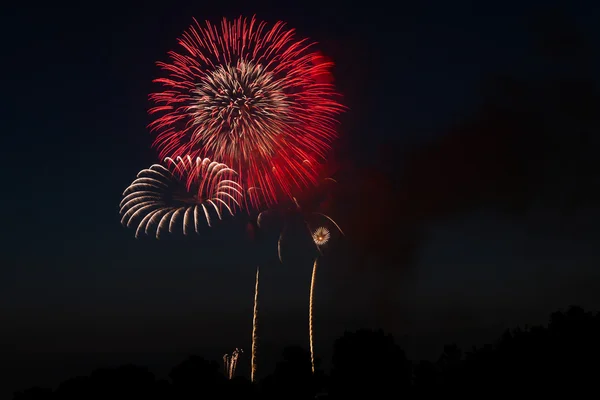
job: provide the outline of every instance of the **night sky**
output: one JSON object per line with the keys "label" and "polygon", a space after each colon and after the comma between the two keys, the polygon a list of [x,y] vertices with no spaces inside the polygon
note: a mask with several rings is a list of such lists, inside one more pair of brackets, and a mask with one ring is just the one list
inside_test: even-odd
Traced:
{"label": "night sky", "polygon": [[283,19],[301,35],[318,41],[320,50],[335,61],[335,83],[350,111],[341,117],[340,134],[330,167],[339,184],[320,206],[345,228],[347,237],[334,245],[323,260],[316,289],[316,352],[327,360],[333,340],[347,329],[379,326],[394,334],[412,359],[436,358],[445,342],[479,345],[520,324],[544,323],[551,312],[575,303],[594,310],[600,309],[600,227],[598,162],[600,7],[589,3],[506,1],[493,6],[484,2],[420,2],[407,6],[317,2],[271,7],[251,2],[175,2],[58,7],[3,10],[2,137],[4,223],[0,269],[0,366],[10,385],[0,388],[0,395],[38,384],[49,385],[104,365],[139,361],[161,373],[193,352],[216,358],[238,346],[250,350],[254,266],[262,264],[259,375],[269,373],[284,345],[299,344],[308,347],[306,323],[311,254],[292,248],[289,262],[279,266],[276,257],[276,232],[265,233],[258,244],[247,240],[245,214],[194,240],[134,240],[134,232],[121,226],[118,207],[122,192],[139,170],[156,162],[147,113],[153,78],[161,74],[154,62],[164,59],[193,18],[213,20],[242,14],[273,22]]}

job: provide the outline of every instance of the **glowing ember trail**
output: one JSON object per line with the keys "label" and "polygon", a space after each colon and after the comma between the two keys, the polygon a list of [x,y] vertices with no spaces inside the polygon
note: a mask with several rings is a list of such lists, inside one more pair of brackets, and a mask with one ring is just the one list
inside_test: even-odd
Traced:
{"label": "glowing ember trail", "polygon": [[224,366],[226,373],[228,379],[230,380],[234,377],[236,369],[239,356],[240,353],[243,353],[243,350],[236,348],[231,355],[226,354],[223,356]]}
{"label": "glowing ember trail", "polygon": [[315,281],[318,261],[318,257],[314,262],[312,273],[310,289],[309,308],[309,339],[311,359],[311,366],[313,375],[315,371],[314,356],[313,333],[313,301]]}
{"label": "glowing ember trail", "polygon": [[254,382],[254,379],[256,371],[256,362],[257,340],[257,324],[258,302],[259,276],[259,268],[258,266],[256,271],[255,286],[254,300],[253,313],[253,318],[252,339],[251,362],[251,382]]}

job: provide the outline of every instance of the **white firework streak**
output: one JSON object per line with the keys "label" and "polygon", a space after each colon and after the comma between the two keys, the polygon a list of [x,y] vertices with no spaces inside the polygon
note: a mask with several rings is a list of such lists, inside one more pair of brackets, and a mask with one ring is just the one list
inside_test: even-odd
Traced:
{"label": "white firework streak", "polygon": [[240,353],[244,353],[242,349],[236,348],[231,355],[227,354],[223,356],[224,367],[226,374],[227,378],[231,380],[234,377]]}
{"label": "white firework streak", "polygon": [[210,228],[213,222],[212,213],[221,221],[223,208],[233,215],[235,207],[241,207],[240,203],[243,196],[241,185],[237,182],[237,173],[226,165],[203,158],[186,156],[173,158],[167,157],[164,161],[166,166],[156,164],[139,172],[136,178],[125,190],[120,205],[121,223],[128,228],[136,228],[136,239],[142,234],[153,235],[158,239],[165,233],[175,233],[181,225],[182,234],[187,235],[192,231],[199,233],[202,218]]}

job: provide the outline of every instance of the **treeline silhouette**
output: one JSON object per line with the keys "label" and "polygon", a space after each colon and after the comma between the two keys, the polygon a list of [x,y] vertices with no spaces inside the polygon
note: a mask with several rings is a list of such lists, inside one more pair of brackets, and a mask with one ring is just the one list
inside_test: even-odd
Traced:
{"label": "treeline silhouette", "polygon": [[193,355],[172,369],[167,380],[159,380],[144,367],[129,365],[111,369],[96,370],[89,376],[72,378],[62,383],[54,390],[36,387],[14,394],[14,400],[131,398],[140,399],[176,399],[241,398],[249,399],[378,398],[421,397],[432,393],[472,395],[539,393],[559,390],[580,391],[595,389],[600,365],[600,313],[587,312],[580,307],[572,306],[567,310],[553,313],[547,326],[524,327],[506,331],[495,343],[463,352],[456,344],[444,345],[443,352],[437,361],[411,362],[392,336],[381,331],[365,330],[347,332],[335,342],[330,375],[319,369],[312,375],[310,357],[306,350],[298,347],[286,347],[273,373],[255,384],[240,375],[228,381],[219,363]]}

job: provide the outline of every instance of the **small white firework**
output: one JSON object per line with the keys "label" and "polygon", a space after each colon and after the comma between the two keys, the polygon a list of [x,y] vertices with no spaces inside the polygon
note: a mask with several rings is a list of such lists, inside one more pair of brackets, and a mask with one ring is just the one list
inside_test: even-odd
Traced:
{"label": "small white firework", "polygon": [[327,228],[323,227],[318,227],[313,233],[312,237],[314,242],[317,246],[321,246],[327,244],[330,239],[330,232]]}

